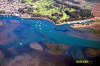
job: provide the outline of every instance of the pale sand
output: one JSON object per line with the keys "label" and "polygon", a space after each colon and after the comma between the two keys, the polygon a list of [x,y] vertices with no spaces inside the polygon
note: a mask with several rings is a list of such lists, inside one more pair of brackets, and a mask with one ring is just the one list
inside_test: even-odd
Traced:
{"label": "pale sand", "polygon": [[43,47],[38,43],[31,43],[30,46],[30,48],[41,51],[43,51]]}

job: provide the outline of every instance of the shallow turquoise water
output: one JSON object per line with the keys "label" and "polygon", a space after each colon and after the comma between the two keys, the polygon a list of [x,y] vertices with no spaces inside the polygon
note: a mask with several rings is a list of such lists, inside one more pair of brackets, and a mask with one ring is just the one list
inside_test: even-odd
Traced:
{"label": "shallow turquoise water", "polygon": [[[11,34],[12,32],[15,36],[14,41],[9,44],[1,46],[0,47],[1,48],[15,47],[24,45],[29,44],[33,42],[51,42],[59,44],[66,44],[75,45],[87,47],[93,48],[97,48],[100,49],[100,41],[90,40],[83,39],[67,35],[64,34],[59,32],[56,30],[54,29],[56,28],[60,30],[61,29],[66,26],[68,25],[57,26],[51,22],[47,21],[48,20],[38,19],[25,18],[21,18],[14,16],[12,16],[0,15],[0,20],[6,20],[7,24],[11,24],[11,20],[17,20],[20,24],[20,26],[19,26],[10,32]],[[4,30],[0,27],[1,28],[0,30]]]}

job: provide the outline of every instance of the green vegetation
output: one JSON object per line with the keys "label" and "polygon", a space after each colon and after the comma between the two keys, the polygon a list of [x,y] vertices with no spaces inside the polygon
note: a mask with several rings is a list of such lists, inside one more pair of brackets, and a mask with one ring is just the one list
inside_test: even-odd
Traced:
{"label": "green vegetation", "polygon": [[[71,17],[64,12],[67,10],[70,12],[72,12],[76,10],[72,8],[61,8],[64,6],[58,7],[52,6],[56,3],[52,0],[42,0],[34,2],[33,2],[29,0],[30,1],[26,0],[29,1],[25,4],[32,5],[35,7],[33,11],[34,15],[35,14],[45,15],[50,17],[56,20],[63,20],[68,19]],[[63,16],[58,16],[61,15]]]}
{"label": "green vegetation", "polygon": [[76,10],[72,8],[66,8],[62,10],[63,16],[59,19],[62,20],[69,19],[71,17],[65,13],[66,10],[70,12],[72,12]]}
{"label": "green vegetation", "polygon": [[89,7],[90,5],[90,3],[88,2],[84,4],[86,5],[84,6]]}
{"label": "green vegetation", "polygon": [[23,0],[26,1],[33,1],[31,0]]}
{"label": "green vegetation", "polygon": [[63,20],[71,18],[67,15],[66,14],[63,10],[63,17],[60,18],[60,20]]}
{"label": "green vegetation", "polygon": [[[23,0],[26,1],[25,4],[28,5],[32,6],[32,8],[29,8],[28,6],[27,10],[29,11],[25,11],[24,9],[25,13],[28,13],[33,14],[31,13],[36,14],[38,14],[35,16],[41,16],[41,15],[46,17],[50,17],[48,18],[55,20],[56,25],[57,24],[62,23],[64,23],[69,20],[71,21],[72,20],[77,20],[89,18],[93,17],[93,15],[91,11],[92,10],[86,9],[81,9],[80,7],[74,6],[70,6],[72,5],[68,6],[65,4],[61,2],[56,2],[53,0]],[[88,3],[87,4],[88,6]]]}

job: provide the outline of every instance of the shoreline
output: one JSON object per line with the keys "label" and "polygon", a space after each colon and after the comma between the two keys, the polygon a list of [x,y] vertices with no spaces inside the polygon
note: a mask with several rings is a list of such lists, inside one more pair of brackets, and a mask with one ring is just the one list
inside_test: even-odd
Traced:
{"label": "shoreline", "polygon": [[23,18],[27,18],[38,19],[43,19],[49,21],[53,23],[56,25],[60,25],[69,24],[82,23],[85,21],[94,20],[92,19],[98,18],[100,17],[96,17],[88,19],[80,20],[68,21],[64,23],[59,24],[55,24],[55,22],[55,21],[45,17],[40,17],[42,16],[38,17],[30,17],[32,16],[28,17],[23,17],[25,16],[21,17],[23,16],[14,15],[4,14],[0,14],[0,15],[4,15],[15,16],[19,17],[23,19]]}
{"label": "shoreline", "polygon": [[[40,17],[30,17],[33,19],[43,19],[49,21],[53,23],[56,23],[54,21],[49,19],[50,18]],[[22,18],[28,18],[26,17],[19,17]]]}
{"label": "shoreline", "polygon": [[43,19],[51,22],[55,24],[55,21],[54,21],[50,19],[45,17],[40,17],[42,16],[38,17],[30,17],[32,16],[28,17],[24,17],[16,15],[12,15],[6,14],[0,14],[1,15],[5,15],[12,16],[16,16],[23,19],[23,18],[27,18],[32,19],[30,18],[35,19]]}
{"label": "shoreline", "polygon": [[[81,19],[79,18],[78,20],[77,17],[74,21],[73,18],[66,19],[64,20],[68,20],[64,22],[63,19],[61,22],[59,19],[55,19],[48,16],[39,14],[31,13],[24,12],[24,13],[18,11],[18,13],[14,12],[12,12],[4,10],[0,9],[2,10],[0,10],[2,14],[14,16],[17,16],[21,18],[31,18],[40,19],[44,19],[49,21],[52,22],[57,25],[61,25],[68,24],[72,22],[74,23],[75,21],[77,24],[77,20],[79,23],[79,21],[88,20],[86,19],[91,19],[92,17],[91,16]],[[65,8],[74,8],[77,10],[86,9],[88,8],[85,7],[80,6],[82,5],[77,5],[73,3],[72,3],[69,1],[65,1],[64,3],[60,0],[54,2],[59,5],[64,5]],[[59,8],[59,6],[54,6],[57,7]],[[23,3],[22,2],[22,4],[23,4]],[[24,7],[25,7],[25,6],[24,5]],[[75,8],[75,7],[76,7],[77,8]],[[32,17],[32,15],[33,15],[33,16]],[[37,15],[38,15],[38,16],[37,17]]]}
{"label": "shoreline", "polygon": [[70,24],[82,23],[86,22],[84,21],[89,21],[97,18],[98,19],[99,18],[100,20],[100,17],[93,17],[95,18],[91,18],[82,20],[77,20],[65,22],[66,23],[56,24],[59,25]]}
{"label": "shoreline", "polygon": [[100,22],[91,22],[93,23],[88,24],[90,23],[86,24],[74,24],[70,26],[73,28],[88,28],[94,25],[96,25],[100,23]]}

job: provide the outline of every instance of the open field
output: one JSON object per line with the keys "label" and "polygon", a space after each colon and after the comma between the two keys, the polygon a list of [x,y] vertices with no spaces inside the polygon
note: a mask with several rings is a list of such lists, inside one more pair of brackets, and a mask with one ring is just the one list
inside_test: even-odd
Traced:
{"label": "open field", "polygon": [[67,10],[70,12],[72,12],[76,10],[72,8],[63,8],[63,6],[60,7],[52,6],[56,3],[52,0],[41,0],[39,1],[33,2],[29,1],[28,0],[26,4],[31,5],[32,5],[36,8],[34,10],[33,8],[33,13],[36,14],[44,15],[48,16],[57,20],[63,20],[68,19],[71,17],[64,12]]}

